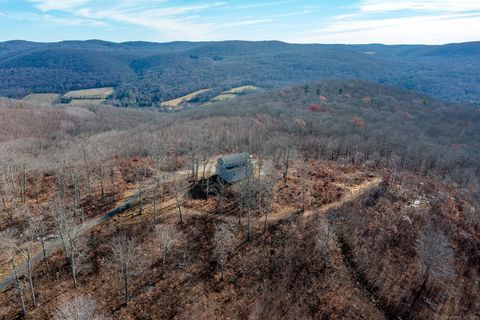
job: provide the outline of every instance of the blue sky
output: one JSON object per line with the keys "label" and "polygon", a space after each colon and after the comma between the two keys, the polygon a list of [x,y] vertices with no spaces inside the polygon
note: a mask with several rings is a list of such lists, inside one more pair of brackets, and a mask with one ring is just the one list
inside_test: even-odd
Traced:
{"label": "blue sky", "polygon": [[160,42],[180,40],[279,40],[297,43],[337,43],[434,44],[480,40],[480,0],[426,0],[422,1],[408,0],[339,0],[335,1],[313,0],[218,0],[104,0],[0,0],[0,41],[18,39],[41,41],[100,39],[119,42],[133,40],[156,41]]}

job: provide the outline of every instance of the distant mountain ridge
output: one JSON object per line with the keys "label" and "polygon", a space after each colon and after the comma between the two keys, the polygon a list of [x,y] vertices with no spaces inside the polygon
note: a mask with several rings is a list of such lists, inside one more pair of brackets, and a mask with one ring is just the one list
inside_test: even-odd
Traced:
{"label": "distant mountain ridge", "polygon": [[96,40],[83,41],[66,41],[54,43],[39,43],[24,41],[10,41],[0,43],[0,95],[19,98],[31,93],[47,92],[62,93],[72,90],[96,87],[116,87],[113,103],[120,106],[155,106],[164,101],[176,98],[207,87],[220,91],[239,85],[257,85],[268,89],[320,79],[357,79],[393,85],[417,91],[444,100],[480,104],[480,42],[461,43],[436,46],[418,45],[347,45],[291,44],[275,41],[249,42],[245,41],[156,43],[139,41],[118,43]]}

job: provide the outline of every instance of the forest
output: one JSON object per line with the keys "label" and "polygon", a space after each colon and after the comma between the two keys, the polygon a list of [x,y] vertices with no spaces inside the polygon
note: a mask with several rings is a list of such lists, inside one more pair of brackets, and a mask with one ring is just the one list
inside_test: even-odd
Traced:
{"label": "forest", "polygon": [[406,46],[362,45],[305,45],[291,44],[275,41],[251,42],[237,41],[215,42],[183,42],[161,43],[135,42],[115,43],[95,40],[85,41],[67,41],[55,43],[38,43],[22,41],[12,41],[0,43],[0,95],[19,99],[31,93],[65,93],[72,90],[105,87],[116,87],[115,94],[111,99],[110,104],[125,107],[154,107],[165,101],[177,98],[208,87],[218,92],[240,85],[254,85],[268,89],[280,89],[284,86],[322,79],[356,79],[397,86],[416,91],[446,101],[480,104],[480,94],[478,76],[480,69],[480,44],[476,42],[433,46],[414,45]]}
{"label": "forest", "polygon": [[[393,86],[357,80],[333,80],[303,81],[301,85],[290,85],[283,79],[267,90],[225,101],[211,102],[176,113],[162,113],[150,108],[49,106],[10,99],[0,99],[0,319],[64,319],[69,318],[97,319],[444,319],[453,318],[474,319],[480,317],[480,153],[480,114],[478,106],[466,102],[454,103]],[[241,57],[243,51],[216,44],[172,43],[167,47],[146,43],[108,44],[110,43],[63,43],[109,52],[109,46],[125,47],[121,59],[130,60],[128,48],[142,47],[146,56],[134,64],[146,80],[155,77],[150,65],[159,67],[154,51],[163,50],[165,55],[189,52],[193,60],[202,60],[206,52],[219,61]],[[216,159],[222,154],[248,152],[256,165],[252,176],[231,186],[214,175]],[[411,49],[413,55],[436,55],[445,59],[461,59],[454,47],[371,47],[386,59],[398,59]],[[3,45],[2,62],[16,55],[12,47],[39,51],[43,44],[18,43]],[[269,55],[284,43],[264,43]],[[348,48],[349,55],[365,47]],[[476,44],[468,54],[477,55]],[[169,76],[166,67],[158,74]]]}

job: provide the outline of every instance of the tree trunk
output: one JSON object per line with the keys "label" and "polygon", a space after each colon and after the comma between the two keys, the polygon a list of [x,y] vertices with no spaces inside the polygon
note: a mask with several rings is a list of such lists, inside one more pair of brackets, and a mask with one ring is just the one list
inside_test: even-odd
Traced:
{"label": "tree trunk", "polygon": [[206,179],[206,194],[205,192],[206,197],[205,197],[207,201],[209,197],[210,179],[208,179],[210,178]]}
{"label": "tree trunk", "polygon": [[183,216],[181,206],[181,204],[178,198],[179,197],[176,197],[176,202],[179,213],[180,221],[180,223],[184,224],[183,223]]}
{"label": "tree trunk", "polygon": [[103,199],[105,195],[104,186],[104,182],[103,177],[101,178],[100,179],[101,194],[101,198]]}
{"label": "tree trunk", "polygon": [[125,302],[125,304],[128,304],[129,300],[128,283],[128,269],[125,267],[123,270],[124,284]]}
{"label": "tree trunk", "polygon": [[33,305],[35,308],[36,306],[36,300],[33,282],[32,276],[31,265],[31,257],[29,252],[27,255],[27,270],[29,282],[30,289]]}
{"label": "tree trunk", "polygon": [[247,212],[247,241],[250,241],[251,237],[251,205],[249,202]]}
{"label": "tree trunk", "polygon": [[167,251],[167,247],[168,246],[164,245],[162,255],[162,271],[165,272],[166,261]]}
{"label": "tree trunk", "polygon": [[264,228],[264,232],[268,231],[267,230],[268,224],[268,211],[267,209],[265,215]]}
{"label": "tree trunk", "polygon": [[239,212],[238,221],[238,225],[241,226],[241,222],[243,211],[243,201],[240,201],[239,206]]}
{"label": "tree trunk", "polygon": [[154,188],[153,201],[153,224],[156,225],[157,221],[156,217],[157,211],[157,187]]}
{"label": "tree trunk", "polygon": [[74,286],[74,288],[77,288],[76,270],[75,260],[75,256],[73,250],[74,249],[71,249],[72,251],[70,255],[70,259],[71,269],[72,278]]}
{"label": "tree trunk", "polygon": [[324,245],[323,256],[324,254],[324,259],[323,266],[325,270],[328,266],[329,260],[329,249],[330,231],[330,226],[328,223],[327,228],[327,232],[326,239]]}
{"label": "tree trunk", "polygon": [[285,188],[287,185],[288,175],[290,156],[290,148],[287,148],[284,160],[284,170],[283,174],[284,186]]}
{"label": "tree trunk", "polygon": [[45,244],[45,240],[44,237],[40,237],[40,239],[42,250],[43,258],[45,265],[47,274],[49,271],[49,267],[48,260],[46,252]]}
{"label": "tree trunk", "polygon": [[22,170],[21,187],[21,197],[22,203],[25,203],[26,201],[26,187],[27,183],[26,170],[26,166],[27,165],[23,164]]}
{"label": "tree trunk", "polygon": [[90,175],[90,169],[89,171],[87,156],[86,149],[83,145],[82,147],[83,151],[83,159],[85,168],[86,176],[86,180],[88,196],[90,197],[91,195]]}
{"label": "tree trunk", "polygon": [[13,271],[14,269],[15,281],[16,285],[20,300],[22,308],[23,315],[26,316],[27,312],[26,310],[25,301],[23,293],[23,289],[22,289],[18,274],[16,266],[14,260],[13,256],[10,261],[12,265]]}

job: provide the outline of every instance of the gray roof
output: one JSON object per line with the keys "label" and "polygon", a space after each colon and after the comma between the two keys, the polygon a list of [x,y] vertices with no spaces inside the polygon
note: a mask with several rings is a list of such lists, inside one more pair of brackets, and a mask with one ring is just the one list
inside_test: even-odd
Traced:
{"label": "gray roof", "polygon": [[248,153],[244,152],[245,153],[230,154],[226,155],[222,155],[220,158],[225,164],[234,163],[244,161],[250,158],[250,156]]}

